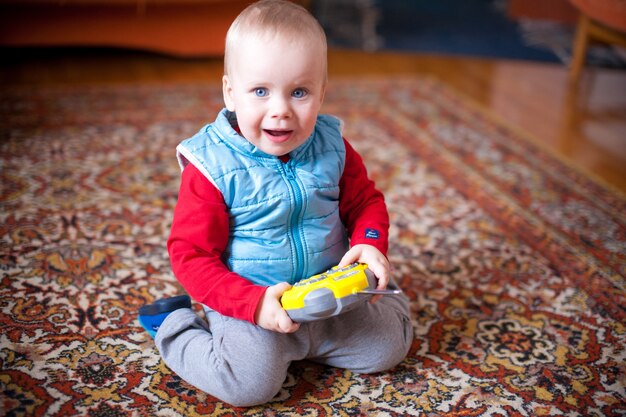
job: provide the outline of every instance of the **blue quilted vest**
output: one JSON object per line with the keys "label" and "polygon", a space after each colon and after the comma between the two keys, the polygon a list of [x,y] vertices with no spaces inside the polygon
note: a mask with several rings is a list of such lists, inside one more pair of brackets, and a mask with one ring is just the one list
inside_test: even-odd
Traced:
{"label": "blue quilted vest", "polygon": [[332,116],[319,115],[313,134],[305,143],[290,153],[290,160],[285,164],[275,156],[266,154],[239,135],[231,126],[236,125],[236,115],[224,109],[219,114],[215,122],[204,127],[194,136],[182,142],[177,148],[177,156],[182,169],[190,162],[203,173],[222,193],[230,218],[229,242],[223,255],[223,262],[233,271],[260,285],[271,285],[285,281],[292,283],[325,270],[338,263],[349,247],[346,232],[339,215],[339,183],[345,164],[345,148],[340,129],[340,121]]}

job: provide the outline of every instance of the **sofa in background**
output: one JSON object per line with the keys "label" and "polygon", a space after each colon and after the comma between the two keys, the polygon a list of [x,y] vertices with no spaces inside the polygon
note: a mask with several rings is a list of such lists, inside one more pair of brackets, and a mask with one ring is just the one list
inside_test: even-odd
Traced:
{"label": "sofa in background", "polygon": [[117,47],[151,51],[185,57],[222,55],[225,35],[230,24],[240,11],[249,4],[252,0],[0,0],[0,45],[5,47],[46,46]]}

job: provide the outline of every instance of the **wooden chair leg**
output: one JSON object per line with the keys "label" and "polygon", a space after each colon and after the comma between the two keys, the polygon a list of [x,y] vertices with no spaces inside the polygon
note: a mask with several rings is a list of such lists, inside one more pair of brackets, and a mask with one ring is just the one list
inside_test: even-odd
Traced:
{"label": "wooden chair leg", "polygon": [[582,13],[577,26],[572,57],[570,64],[569,79],[571,83],[577,83],[579,79],[582,68],[585,62],[588,44],[589,42],[589,18]]}

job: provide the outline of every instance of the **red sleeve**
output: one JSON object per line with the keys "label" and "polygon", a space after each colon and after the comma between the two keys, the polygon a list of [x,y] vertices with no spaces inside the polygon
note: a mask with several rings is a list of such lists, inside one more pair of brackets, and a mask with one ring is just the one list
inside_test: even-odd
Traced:
{"label": "red sleeve", "polygon": [[266,289],[230,271],[222,261],[221,256],[228,242],[229,228],[229,219],[226,206],[218,189],[196,168],[190,164],[183,170],[178,200],[174,213],[173,221],[167,246],[173,271],[178,280],[192,298],[222,314],[254,323],[254,317],[257,306]]}
{"label": "red sleeve", "polygon": [[358,244],[368,244],[377,248],[385,255],[387,254],[388,244],[389,217],[383,194],[375,188],[374,182],[368,178],[366,169],[361,157],[344,138],[346,150],[346,158],[344,171],[340,181],[340,191],[339,204],[340,216],[347,229],[351,246]]}

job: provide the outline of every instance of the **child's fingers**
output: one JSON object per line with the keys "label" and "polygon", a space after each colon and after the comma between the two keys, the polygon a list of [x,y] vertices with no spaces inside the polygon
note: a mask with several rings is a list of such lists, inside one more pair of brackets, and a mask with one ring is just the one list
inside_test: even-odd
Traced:
{"label": "child's fingers", "polygon": [[389,268],[386,262],[373,262],[367,265],[377,278],[378,281],[376,289],[385,289],[389,281]]}
{"label": "child's fingers", "polygon": [[338,265],[339,268],[341,268],[351,264],[355,262],[359,259],[360,254],[356,249],[352,248],[345,253]]}
{"label": "child's fingers", "polygon": [[286,291],[292,287],[291,285],[285,282],[269,287],[267,291],[271,291],[271,295],[277,299],[279,303],[279,308],[276,312],[276,317],[275,321],[276,325],[276,331],[283,333],[290,333],[294,332],[299,329],[299,324],[293,322],[284,309],[282,309],[282,305],[280,305],[280,298],[283,294]]}
{"label": "child's fingers", "polygon": [[277,299],[278,299],[282,296],[284,292],[291,288],[290,284],[286,282],[283,282],[276,284],[268,288],[268,290],[273,297]]}
{"label": "child's fingers", "polygon": [[298,330],[300,326],[298,323],[293,322],[289,316],[283,311],[281,315],[279,316],[278,321],[278,331],[285,333],[292,333]]}

